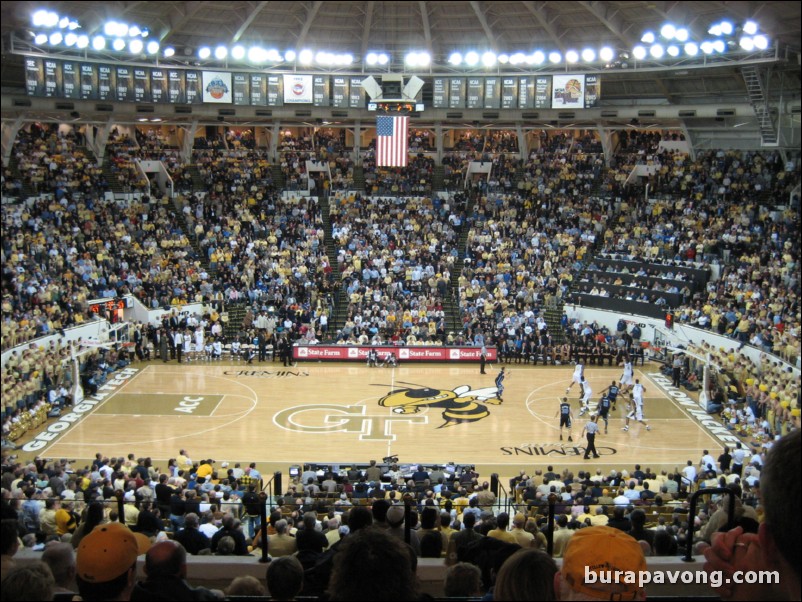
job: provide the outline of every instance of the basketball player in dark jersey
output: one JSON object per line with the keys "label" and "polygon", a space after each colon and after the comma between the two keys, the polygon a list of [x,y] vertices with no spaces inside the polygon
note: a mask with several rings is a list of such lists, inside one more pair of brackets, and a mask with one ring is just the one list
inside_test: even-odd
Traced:
{"label": "basketball player in dark jersey", "polygon": [[558,412],[555,416],[559,416],[560,420],[560,440],[563,441],[563,436],[562,432],[564,427],[568,429],[568,441],[572,443],[572,430],[573,414],[567,397],[563,397],[560,401]]}

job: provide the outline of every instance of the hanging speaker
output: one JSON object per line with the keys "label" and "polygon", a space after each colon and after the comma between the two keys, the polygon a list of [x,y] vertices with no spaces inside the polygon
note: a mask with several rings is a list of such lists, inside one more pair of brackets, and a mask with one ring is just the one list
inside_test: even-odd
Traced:
{"label": "hanging speaker", "polygon": [[414,100],[424,85],[424,81],[416,76],[412,76],[405,85],[403,89],[403,95],[405,99]]}
{"label": "hanging speaker", "polygon": [[371,100],[382,97],[382,89],[378,82],[371,76],[363,79],[361,85]]}

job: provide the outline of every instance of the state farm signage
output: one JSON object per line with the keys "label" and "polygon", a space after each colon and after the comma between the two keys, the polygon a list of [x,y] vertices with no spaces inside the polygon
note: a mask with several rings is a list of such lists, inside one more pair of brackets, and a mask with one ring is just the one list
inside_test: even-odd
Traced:
{"label": "state farm signage", "polygon": [[[367,361],[369,349],[375,349],[381,362],[388,353],[392,352],[399,362],[411,361],[416,362],[480,361],[481,348],[475,347],[397,347],[389,346],[367,347],[343,346],[293,346],[293,359],[298,360],[323,361]],[[487,348],[487,362],[495,361],[497,357],[496,348]]]}

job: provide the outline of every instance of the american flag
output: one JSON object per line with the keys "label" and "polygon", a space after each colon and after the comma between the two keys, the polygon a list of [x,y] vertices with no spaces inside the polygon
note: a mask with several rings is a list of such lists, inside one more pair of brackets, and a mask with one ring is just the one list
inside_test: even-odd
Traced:
{"label": "american flag", "polygon": [[408,158],[408,132],[409,116],[377,116],[376,165],[390,167],[406,167]]}

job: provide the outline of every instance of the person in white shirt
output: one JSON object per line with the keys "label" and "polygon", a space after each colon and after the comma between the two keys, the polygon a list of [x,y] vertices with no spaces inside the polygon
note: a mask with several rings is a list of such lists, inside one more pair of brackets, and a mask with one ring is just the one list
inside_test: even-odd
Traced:
{"label": "person in white shirt", "polygon": [[622,392],[625,392],[628,388],[632,388],[632,383],[634,372],[632,362],[630,357],[626,355],[624,362],[623,372],[620,381]]}
{"label": "person in white shirt", "polygon": [[572,382],[566,390],[566,394],[569,393],[574,384],[578,384],[582,387],[582,381],[584,377],[584,365],[578,362],[575,366],[574,372],[572,376]]}
{"label": "person in white shirt", "polygon": [[696,481],[697,475],[697,471],[690,460],[688,460],[687,464],[682,470],[682,483],[689,487]]}
{"label": "person in white shirt", "polygon": [[629,425],[630,419],[634,419],[639,422],[645,425],[648,432],[651,428],[647,421],[643,417],[643,394],[645,391],[645,387],[637,380],[636,380],[631,392],[631,399],[630,410],[626,417],[626,422],[624,427],[622,428],[625,432],[629,430]]}
{"label": "person in white shirt", "polygon": [[200,325],[195,332],[195,357],[196,361],[202,360],[202,355],[204,351],[205,346],[204,341],[204,329]]}
{"label": "person in white shirt", "polygon": [[735,449],[732,453],[732,473],[739,476],[742,474],[744,462],[747,456],[747,453],[745,449],[743,449],[741,442],[737,442]]}
{"label": "person in white shirt", "polygon": [[708,450],[703,450],[703,456],[700,462],[700,469],[703,471],[714,471],[718,472],[717,467],[717,463]]}
{"label": "person in white shirt", "polygon": [[580,376],[581,380],[580,384],[582,391],[582,396],[580,402],[581,407],[579,415],[581,416],[587,411],[591,409],[589,404],[592,394],[592,389],[589,382],[585,380],[584,376]]}
{"label": "person in white shirt", "polygon": [[187,330],[184,336],[184,349],[183,349],[185,361],[189,362],[192,360],[193,342],[192,330]]}

